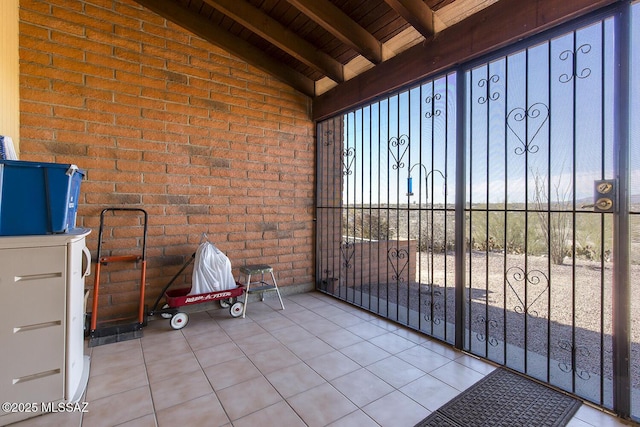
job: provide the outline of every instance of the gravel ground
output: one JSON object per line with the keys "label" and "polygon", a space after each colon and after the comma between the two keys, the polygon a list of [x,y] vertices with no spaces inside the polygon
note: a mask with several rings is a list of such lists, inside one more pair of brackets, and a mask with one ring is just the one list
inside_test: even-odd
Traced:
{"label": "gravel ground", "polygon": [[[611,379],[611,315],[612,263],[603,264],[577,259],[574,267],[568,257],[563,265],[551,265],[546,257],[528,257],[495,253],[473,252],[467,259],[467,267],[472,285],[467,294],[467,320],[470,324],[472,345],[488,349],[490,353],[500,355],[503,341],[521,348],[527,347],[531,351],[558,362],[560,370],[572,371],[572,354],[575,354],[575,373],[581,377],[601,376]],[[454,324],[454,255],[418,253],[417,283],[386,286],[363,286],[362,292],[373,295],[416,311],[420,308],[420,315],[429,320],[433,312],[433,322]],[[634,387],[640,387],[640,300],[632,287],[632,379]],[[640,276],[640,266],[633,265],[631,273],[632,286]]]}

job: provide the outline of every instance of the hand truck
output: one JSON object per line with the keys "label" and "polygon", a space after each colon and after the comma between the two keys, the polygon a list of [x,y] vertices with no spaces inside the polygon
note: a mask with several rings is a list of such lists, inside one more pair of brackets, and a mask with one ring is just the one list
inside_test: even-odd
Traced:
{"label": "hand truck", "polygon": [[[146,279],[146,245],[148,225],[148,214],[144,209],[136,208],[106,208],[101,211],[93,292],[93,298],[90,329],[89,334],[89,347],[138,338],[142,336],[142,328],[146,323],[144,306]],[[140,280],[139,305],[136,319],[132,322],[130,318],[126,319],[114,319],[103,322],[98,328],[98,303],[99,299],[101,267],[109,263],[119,263],[126,262],[141,263],[140,267],[141,273]],[[136,212],[142,214],[143,228],[142,245],[140,253],[124,255],[102,256],[102,250],[105,213],[112,212]]]}

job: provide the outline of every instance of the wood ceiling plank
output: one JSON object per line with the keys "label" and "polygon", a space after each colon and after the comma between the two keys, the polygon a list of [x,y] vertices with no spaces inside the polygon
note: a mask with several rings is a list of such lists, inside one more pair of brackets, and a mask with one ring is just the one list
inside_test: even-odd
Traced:
{"label": "wood ceiling plank", "polygon": [[435,33],[434,20],[434,12],[421,0],[385,0],[386,3],[408,22],[427,39],[431,37]]}
{"label": "wood ceiling plank", "polygon": [[457,64],[463,63],[586,14],[617,2],[617,0],[576,0],[561,2],[554,0],[532,0],[524,2],[520,0],[501,0],[496,3],[451,27],[446,28],[428,43],[415,46],[316,97],[313,101],[313,119],[318,120],[325,119],[386,94],[452,68]]}
{"label": "wood ceiling plank", "polygon": [[378,64],[382,62],[382,44],[372,35],[356,22],[329,1],[325,0],[286,0],[291,4],[317,23],[331,33],[343,43],[351,47],[373,63]]}
{"label": "wood ceiling plank", "polygon": [[273,59],[262,51],[244,40],[235,36],[213,24],[207,19],[191,12],[173,1],[143,0],[136,0],[136,2],[164,18],[175,23],[211,43],[229,52],[257,68],[262,70],[294,88],[307,96],[313,96],[315,92],[314,81],[280,62]]}
{"label": "wood ceiling plank", "polygon": [[320,51],[310,43],[301,38],[278,22],[248,3],[235,0],[204,0],[207,4],[215,8],[254,33],[268,41],[306,65],[337,82],[344,82],[344,73],[342,64]]}

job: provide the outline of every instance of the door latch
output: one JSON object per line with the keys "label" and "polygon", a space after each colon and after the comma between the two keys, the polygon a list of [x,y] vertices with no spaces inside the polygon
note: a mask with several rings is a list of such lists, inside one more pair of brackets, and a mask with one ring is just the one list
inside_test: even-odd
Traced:
{"label": "door latch", "polygon": [[617,211],[617,181],[614,179],[610,180],[598,180],[594,181],[594,198],[593,196],[594,204],[582,205],[582,208],[593,208],[594,212],[605,213],[612,213]]}

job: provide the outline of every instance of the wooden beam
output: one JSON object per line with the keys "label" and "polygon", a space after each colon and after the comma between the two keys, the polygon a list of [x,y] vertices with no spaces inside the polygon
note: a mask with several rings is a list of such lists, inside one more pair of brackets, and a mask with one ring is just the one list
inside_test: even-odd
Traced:
{"label": "wooden beam", "polygon": [[261,50],[241,39],[232,35],[213,24],[206,18],[193,13],[171,0],[136,0],[136,2],[164,18],[173,22],[200,37],[221,48],[289,85],[307,96],[314,96],[315,86],[313,81],[300,73],[271,58]]}
{"label": "wooden beam", "polygon": [[285,0],[298,9],[337,38],[343,43],[349,46],[373,63],[377,64],[381,63],[383,59],[382,52],[382,45],[376,38],[348,16],[340,9],[327,0]]}
{"label": "wooden beam", "polygon": [[451,69],[458,64],[463,63],[549,29],[578,17],[618,2],[617,0],[576,0],[559,2],[555,0],[500,0],[500,1],[437,34],[429,43],[417,45],[403,52],[383,63],[339,85],[314,99],[313,104],[313,119],[318,121],[371,101],[385,94],[416,83],[426,78]]}
{"label": "wooden beam", "polygon": [[344,74],[343,65],[302,38],[248,2],[235,0],[203,0],[208,4],[242,25],[249,30],[263,38],[306,65],[323,74],[338,83],[344,81]]}
{"label": "wooden beam", "polygon": [[421,0],[383,0],[428,40],[430,38],[435,34],[434,17],[434,12]]}

